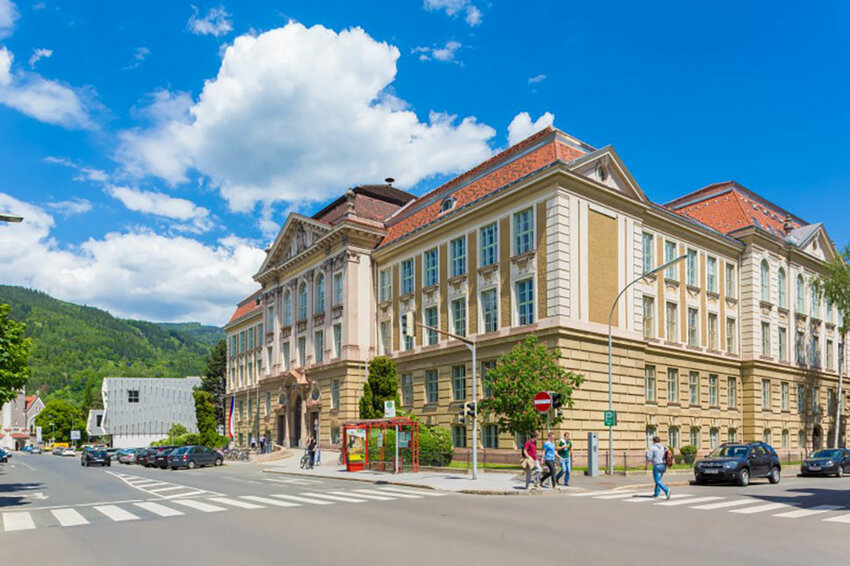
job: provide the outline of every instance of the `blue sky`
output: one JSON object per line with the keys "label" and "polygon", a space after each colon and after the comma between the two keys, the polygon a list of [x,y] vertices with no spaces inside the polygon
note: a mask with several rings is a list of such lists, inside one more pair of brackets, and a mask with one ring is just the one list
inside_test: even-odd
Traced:
{"label": "blue sky", "polygon": [[823,221],[839,247],[850,241],[850,227],[843,220],[850,171],[848,125],[848,6],[829,2],[812,11],[784,3],[717,3],[701,6],[678,3],[526,3],[432,0],[417,2],[98,2],[0,1],[0,210],[24,214],[26,223],[0,227],[0,281],[37,288],[64,299],[99,306],[120,316],[224,323],[235,302],[255,289],[251,278],[270,239],[290,211],[311,213],[349,186],[395,176],[399,186],[421,193],[554,119],[554,125],[596,147],[613,144],[651,199],[661,203],[715,181],[733,179],[811,222]]}

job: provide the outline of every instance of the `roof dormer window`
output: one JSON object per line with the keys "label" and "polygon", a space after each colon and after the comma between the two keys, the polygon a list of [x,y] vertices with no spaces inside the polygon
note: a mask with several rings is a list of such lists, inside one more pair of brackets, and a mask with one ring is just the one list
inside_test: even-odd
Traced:
{"label": "roof dormer window", "polygon": [[445,212],[452,209],[456,203],[456,199],[453,197],[447,197],[442,201],[441,206],[441,212]]}

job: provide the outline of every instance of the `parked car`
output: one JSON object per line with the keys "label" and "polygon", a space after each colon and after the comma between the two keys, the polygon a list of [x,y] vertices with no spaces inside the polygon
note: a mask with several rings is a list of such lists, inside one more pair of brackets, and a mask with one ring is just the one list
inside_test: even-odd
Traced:
{"label": "parked car", "polygon": [[3,448],[0,448],[0,462],[4,463],[9,461],[7,460],[12,456],[11,452]]}
{"label": "parked car", "polygon": [[54,446],[52,450],[52,454],[55,455],[62,455],[64,448],[63,446]]}
{"label": "parked car", "polygon": [[850,450],[844,449],[824,449],[813,452],[801,465],[801,475],[805,476],[814,475],[834,475],[837,477],[843,477],[845,473],[850,473]]}
{"label": "parked car", "polygon": [[220,466],[223,462],[223,455],[219,452],[203,446],[188,446],[177,448],[170,453],[168,457],[168,465],[173,470],[180,468],[186,468],[190,469],[210,465]]}
{"label": "parked car", "polygon": [[42,451],[41,447],[37,445],[33,445],[31,448],[30,453],[32,454],[36,454],[41,455]]}
{"label": "parked car", "polygon": [[135,463],[136,448],[130,448],[128,449],[124,449],[119,451],[118,455],[118,459],[119,463],[126,464],[131,464]]}
{"label": "parked car", "polygon": [[112,461],[113,460],[117,460],[118,454],[121,450],[118,448],[106,448],[104,449],[109,455]]}
{"label": "parked car", "polygon": [[168,467],[168,457],[173,450],[177,449],[177,447],[165,447],[157,452],[155,456],[155,460],[153,466],[158,468],[165,469]]}
{"label": "parked car", "polygon": [[781,464],[775,450],[768,444],[761,442],[750,443],[725,443],[714,449],[707,457],[697,460],[694,466],[695,480],[697,484],[704,484],[711,481],[724,482],[734,482],[740,486],[747,486],[752,478],[766,477],[773,484],[779,483],[781,475]]}
{"label": "parked car", "polygon": [[61,456],[72,457],[76,457],[77,453],[73,447],[66,447],[62,449]]}
{"label": "parked car", "polygon": [[149,447],[147,448],[138,449],[136,454],[136,458],[135,463],[148,467],[152,466],[155,460],[155,456],[158,450],[154,447]]}
{"label": "parked car", "polygon": [[93,449],[89,449],[82,452],[81,461],[81,465],[85,467],[97,464],[103,466],[111,466],[111,459],[109,455],[106,451]]}

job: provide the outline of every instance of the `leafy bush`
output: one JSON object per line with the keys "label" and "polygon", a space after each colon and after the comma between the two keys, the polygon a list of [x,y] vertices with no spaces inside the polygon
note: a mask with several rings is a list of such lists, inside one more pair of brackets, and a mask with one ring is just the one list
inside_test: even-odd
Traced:
{"label": "leafy bush", "polygon": [[689,464],[693,464],[696,458],[697,452],[698,450],[696,446],[690,445],[686,445],[681,447],[680,451],[682,459],[685,463]]}
{"label": "leafy bush", "polygon": [[447,466],[452,462],[454,449],[449,430],[438,426],[428,426],[420,424],[419,428],[420,462],[421,466]]}

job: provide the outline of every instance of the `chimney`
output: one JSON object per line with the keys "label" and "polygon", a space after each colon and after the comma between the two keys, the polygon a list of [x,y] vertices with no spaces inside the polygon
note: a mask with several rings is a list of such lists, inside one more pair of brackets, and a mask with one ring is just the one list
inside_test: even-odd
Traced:
{"label": "chimney", "polygon": [[787,214],[784,220],[783,225],[783,229],[786,235],[792,231],[795,227],[791,219],[791,218],[790,214]]}

